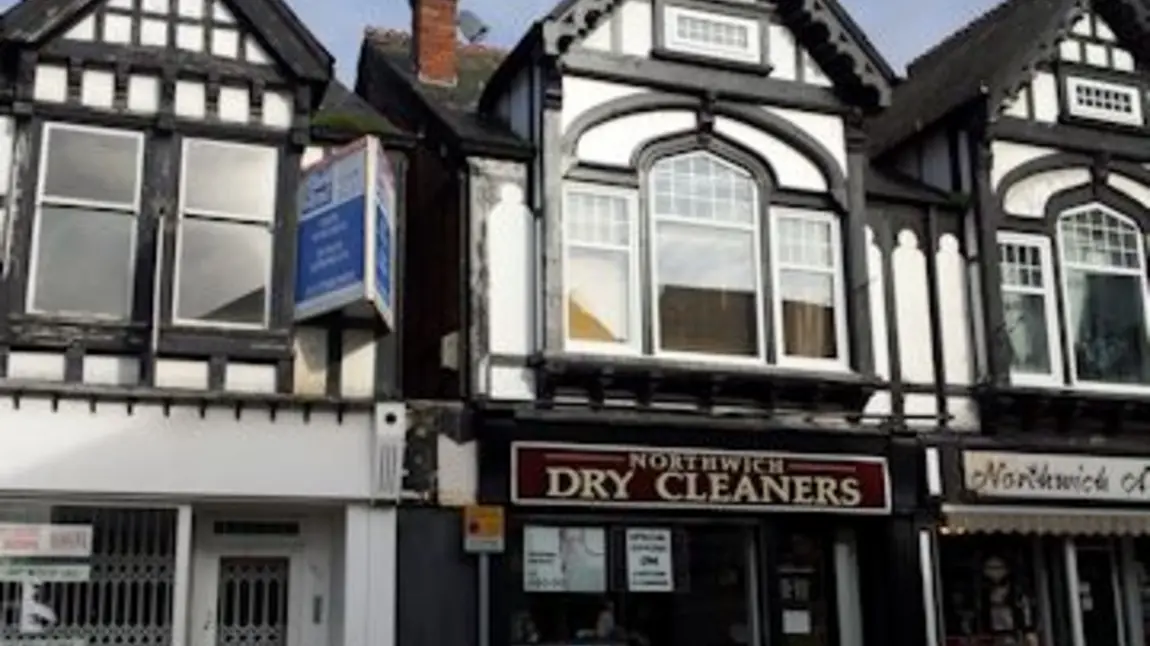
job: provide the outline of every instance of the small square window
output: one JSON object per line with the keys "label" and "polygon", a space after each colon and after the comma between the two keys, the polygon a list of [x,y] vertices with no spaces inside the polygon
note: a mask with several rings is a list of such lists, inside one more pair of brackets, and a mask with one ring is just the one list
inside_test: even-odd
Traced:
{"label": "small square window", "polygon": [[1088,79],[1071,77],[1066,82],[1068,112],[1073,116],[1137,126],[1145,125],[1140,90],[1136,87]]}
{"label": "small square window", "polygon": [[761,63],[760,26],[756,20],[687,9],[679,7],[667,7],[664,16],[664,38],[666,47],[673,50],[752,63]]}

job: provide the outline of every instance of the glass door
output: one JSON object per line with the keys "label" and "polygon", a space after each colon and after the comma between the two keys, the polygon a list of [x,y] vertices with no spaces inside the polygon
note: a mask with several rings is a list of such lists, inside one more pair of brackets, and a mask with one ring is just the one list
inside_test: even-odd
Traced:
{"label": "glass door", "polygon": [[1067,542],[1068,567],[1071,577],[1071,607],[1076,616],[1072,618],[1075,629],[1077,646],[1126,646],[1125,621],[1118,542],[1108,539],[1078,539]]}

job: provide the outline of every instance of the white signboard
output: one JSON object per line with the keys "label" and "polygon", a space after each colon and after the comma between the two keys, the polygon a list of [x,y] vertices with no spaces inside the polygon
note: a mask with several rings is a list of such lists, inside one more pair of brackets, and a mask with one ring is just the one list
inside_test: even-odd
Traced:
{"label": "white signboard", "polygon": [[672,547],[672,532],[668,529],[651,529],[629,528],[626,533],[627,570],[628,576],[628,590],[632,592],[674,592],[673,552]]}
{"label": "white signboard", "polygon": [[605,531],[601,528],[527,526],[524,530],[524,591],[529,592],[563,592],[600,593],[606,591],[606,574]]}
{"label": "white signboard", "polygon": [[26,524],[0,523],[0,557],[72,557],[85,558],[91,555],[92,547],[92,530],[90,526],[74,525]]}
{"label": "white signboard", "polygon": [[86,582],[90,580],[90,565],[6,564],[0,564],[0,582],[22,582],[53,583]]}
{"label": "white signboard", "polygon": [[1150,459],[1076,455],[975,451],[966,451],[963,455],[964,485],[967,490],[981,497],[1124,502],[1150,502]]}

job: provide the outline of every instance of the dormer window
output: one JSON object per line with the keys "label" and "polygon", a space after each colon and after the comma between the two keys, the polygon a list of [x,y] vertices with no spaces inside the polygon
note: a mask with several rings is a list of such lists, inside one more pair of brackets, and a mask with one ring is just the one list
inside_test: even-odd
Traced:
{"label": "dormer window", "polygon": [[708,150],[689,150],[656,157],[641,172],[642,197],[632,189],[568,182],[564,202],[567,347],[571,351],[654,355],[658,357],[840,370],[847,368],[840,220],[833,212],[769,205],[772,189],[768,173],[738,159]]}
{"label": "dormer window", "polygon": [[[1012,380],[1019,385],[1063,385],[1062,357],[1071,372],[1065,381],[1078,386],[1150,385],[1150,336],[1147,323],[1147,284],[1142,232],[1133,220],[1110,206],[1097,202],[1069,208],[1056,216],[1056,255],[1049,252],[1051,240],[1037,234],[1005,233],[999,235],[1000,266],[1002,271],[1005,331],[1012,350]],[[1059,258],[1058,274],[1054,271],[1052,256]]]}
{"label": "dormer window", "polygon": [[740,62],[758,64],[762,62],[762,53],[759,21],[752,19],[713,13],[668,5],[663,12],[664,42],[667,49],[690,54],[728,59]]}

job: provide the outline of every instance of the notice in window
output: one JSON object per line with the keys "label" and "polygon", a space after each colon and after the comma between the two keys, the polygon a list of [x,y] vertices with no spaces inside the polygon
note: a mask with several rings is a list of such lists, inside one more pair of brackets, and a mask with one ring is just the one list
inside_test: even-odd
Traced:
{"label": "notice in window", "polygon": [[606,591],[606,549],[605,532],[603,528],[555,527],[544,527],[532,526],[524,529],[524,592],[602,593]]}
{"label": "notice in window", "polygon": [[628,590],[632,592],[674,592],[672,540],[672,532],[667,529],[642,529],[634,528],[627,530],[626,536],[627,556]]}

